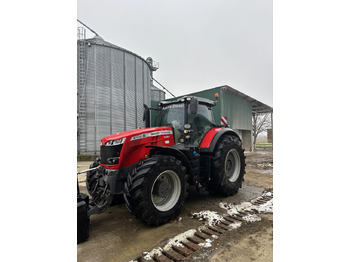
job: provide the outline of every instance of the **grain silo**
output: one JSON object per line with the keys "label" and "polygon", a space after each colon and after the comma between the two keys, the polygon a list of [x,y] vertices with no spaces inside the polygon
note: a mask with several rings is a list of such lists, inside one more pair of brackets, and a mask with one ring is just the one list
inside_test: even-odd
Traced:
{"label": "grain silo", "polygon": [[78,92],[78,146],[77,144],[78,154],[93,153],[99,152],[101,138],[114,133],[137,128],[144,127],[143,118],[143,104],[151,106],[151,80],[152,72],[158,68],[153,66],[153,61],[150,57],[146,60],[136,54],[105,41],[97,35],[93,38],[89,39],[78,39],[77,44],[78,76],[77,80]]}
{"label": "grain silo", "polygon": [[151,101],[155,101],[157,102],[165,100],[165,92],[162,90],[152,85],[150,91],[151,89]]}

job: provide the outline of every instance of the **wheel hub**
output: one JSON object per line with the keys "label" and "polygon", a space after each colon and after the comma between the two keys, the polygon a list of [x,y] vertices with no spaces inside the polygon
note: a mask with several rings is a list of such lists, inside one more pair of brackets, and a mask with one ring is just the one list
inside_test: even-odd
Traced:
{"label": "wheel hub", "polygon": [[168,195],[171,187],[170,184],[165,181],[164,181],[160,180],[162,181],[157,181],[154,187],[154,195],[158,196],[162,198],[166,198]]}
{"label": "wheel hub", "polygon": [[175,206],[180,196],[181,192],[181,184],[180,180],[178,176],[174,171],[170,170],[166,170],[161,173],[155,180],[152,187],[151,192],[151,199],[154,207],[160,211],[167,211]]}
{"label": "wheel hub", "polygon": [[232,161],[230,160],[228,160],[226,166],[226,170],[229,171],[231,170],[232,166]]}
{"label": "wheel hub", "polygon": [[240,164],[240,157],[238,153],[235,149],[231,149],[227,154],[225,160],[225,174],[228,179],[230,182],[234,182],[238,179],[240,172],[241,167]]}

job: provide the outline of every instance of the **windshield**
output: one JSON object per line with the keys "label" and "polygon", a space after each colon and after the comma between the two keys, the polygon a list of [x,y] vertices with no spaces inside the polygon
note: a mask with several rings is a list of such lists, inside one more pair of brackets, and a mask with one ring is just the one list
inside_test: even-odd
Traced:
{"label": "windshield", "polygon": [[198,108],[198,109],[196,114],[190,114],[190,110],[188,110],[188,121],[191,125],[191,128],[193,131],[191,135],[191,140],[192,144],[198,147],[200,142],[203,137],[213,126],[213,116],[211,108],[209,108],[205,105],[199,103]]}
{"label": "windshield", "polygon": [[[213,126],[213,116],[211,108],[203,104],[199,104],[198,109],[196,114],[190,114],[190,106],[188,106],[187,114],[188,118],[188,123],[191,124],[191,128],[192,132],[190,134],[191,138],[190,140],[190,144],[199,147],[201,140],[204,136]],[[159,125],[162,126],[170,126],[174,128],[175,144],[179,143],[183,143],[184,134],[185,114],[184,116],[185,108],[184,110],[185,105],[183,102],[178,104],[173,104],[163,107],[161,111]]]}
{"label": "windshield", "polygon": [[174,128],[175,143],[178,143],[180,138],[181,134],[183,134],[184,128],[184,104],[182,103],[180,104],[173,104],[162,108],[161,112],[160,125],[161,126],[170,126]]}

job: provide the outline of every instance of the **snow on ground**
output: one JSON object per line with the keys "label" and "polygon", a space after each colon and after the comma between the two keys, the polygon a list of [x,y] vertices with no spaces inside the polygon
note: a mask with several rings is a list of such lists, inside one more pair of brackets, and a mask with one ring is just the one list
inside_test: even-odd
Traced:
{"label": "snow on ground", "polygon": [[210,239],[206,239],[206,242],[204,243],[199,243],[198,245],[202,247],[208,248],[212,246],[211,243],[212,241]]}
{"label": "snow on ground", "polygon": [[179,246],[184,247],[182,243],[180,242],[185,242],[189,241],[186,239],[189,237],[193,237],[196,231],[195,229],[192,229],[188,230],[183,233],[179,234],[173,238],[168,241],[166,245],[162,248],[160,247],[156,248],[149,252],[144,252],[143,254],[143,258],[146,260],[150,260],[156,255],[160,256],[161,254],[162,256],[162,251],[165,250],[165,251],[170,250],[172,246]]}
{"label": "snow on ground", "polygon": [[229,225],[232,229],[236,229],[240,227],[242,224],[241,222],[236,222],[232,223]]}
{"label": "snow on ground", "polygon": [[252,222],[261,221],[261,218],[255,214],[250,214],[241,218],[248,222]]}
{"label": "snow on ground", "polygon": [[206,220],[210,226],[214,226],[218,224],[218,223],[224,218],[217,213],[218,212],[212,211],[207,210],[205,211],[201,211],[198,213],[192,213],[192,218],[197,218],[200,220]]}
{"label": "snow on ground", "polygon": [[273,199],[269,200],[269,201],[265,203],[260,205],[258,208],[259,213],[273,213]]}
{"label": "snow on ground", "polygon": [[[231,203],[221,202],[219,204],[220,207],[227,210],[227,214],[231,215],[239,214],[239,212],[249,211],[256,210],[260,213],[273,213],[273,197],[272,199],[263,204],[255,205],[249,202],[243,202],[239,205],[235,205]],[[156,255],[161,255],[163,250],[169,250],[173,246],[179,246],[183,247],[183,244],[180,242],[188,242],[187,237],[193,237],[197,230],[191,229],[185,232],[178,235],[168,241],[164,248],[156,248],[149,252],[144,252],[142,257],[146,260],[150,260]],[[205,220],[207,224],[199,227],[198,230],[206,228],[206,225],[212,226],[215,226],[221,222],[224,218],[214,211],[205,210],[197,213],[192,213],[192,218],[196,218],[200,220]],[[242,217],[245,221],[250,222],[260,221],[262,219],[255,214],[251,214]],[[212,246],[210,239],[206,239],[206,243],[200,243],[199,246],[203,247],[208,248]],[[240,222],[235,222],[228,225],[232,228],[229,230],[235,229],[241,226],[243,224]],[[273,196],[273,192],[265,192],[256,200],[261,199],[265,196]],[[212,238],[217,239],[218,237],[213,234]],[[194,257],[195,260],[200,259],[200,257]]]}
{"label": "snow on ground", "polygon": [[[239,205],[235,205],[231,203],[221,202],[219,204],[220,207],[227,210],[227,214],[232,215],[230,216],[237,214],[242,211],[251,211],[255,210],[259,212],[260,213],[273,213],[273,198],[272,199],[263,204],[257,205],[253,204],[249,202],[243,202]],[[266,196],[270,197],[273,197],[273,192],[264,192],[261,196],[256,199],[264,199],[262,198]],[[248,218],[251,219],[255,219],[253,218]]]}

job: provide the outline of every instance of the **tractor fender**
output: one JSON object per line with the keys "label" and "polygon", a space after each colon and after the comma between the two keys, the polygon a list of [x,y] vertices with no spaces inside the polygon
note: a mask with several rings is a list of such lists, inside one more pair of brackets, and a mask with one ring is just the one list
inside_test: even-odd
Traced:
{"label": "tractor fender", "polygon": [[173,156],[180,160],[185,167],[186,167],[187,173],[189,175],[192,177],[192,171],[190,163],[184,153],[177,149],[172,147],[162,146],[146,146],[147,148],[151,148],[150,152],[150,156],[154,155],[156,153],[161,153],[161,154]]}
{"label": "tractor fender", "polygon": [[240,139],[237,133],[235,132],[230,128],[214,128],[210,130],[209,130],[205,136],[202,140],[200,146],[200,152],[203,153],[210,153],[214,152],[216,146],[218,141],[225,135],[231,135],[237,137],[240,141]]}

